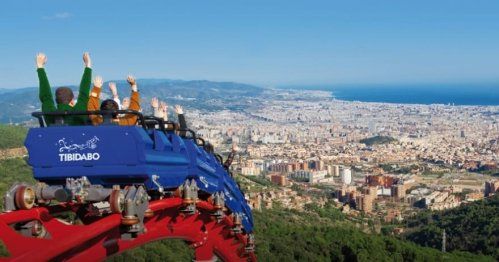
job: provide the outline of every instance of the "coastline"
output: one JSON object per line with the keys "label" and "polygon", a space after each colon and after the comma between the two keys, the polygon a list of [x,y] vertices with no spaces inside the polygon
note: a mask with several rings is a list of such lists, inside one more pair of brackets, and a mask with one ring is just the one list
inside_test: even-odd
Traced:
{"label": "coastline", "polygon": [[334,99],[345,101],[352,101],[382,103],[403,104],[441,105],[470,106],[499,106],[499,84],[476,84],[472,85],[462,84],[440,84],[432,84],[430,85],[354,85],[332,86],[300,86],[282,87],[279,89],[287,89],[311,91],[312,90],[330,92]]}

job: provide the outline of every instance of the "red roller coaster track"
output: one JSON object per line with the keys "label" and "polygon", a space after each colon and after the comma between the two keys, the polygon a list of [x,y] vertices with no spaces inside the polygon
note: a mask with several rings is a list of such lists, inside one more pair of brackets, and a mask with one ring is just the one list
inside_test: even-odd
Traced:
{"label": "red roller coaster track", "polygon": [[[81,212],[86,209],[82,205],[70,204],[64,204],[14,211],[0,214],[0,237],[10,253],[10,257],[0,258],[0,261],[35,261],[60,260],[74,261],[103,260],[107,257],[145,244],[154,241],[170,238],[184,239],[195,249],[195,257],[197,261],[212,261],[217,257],[225,261],[257,261],[246,234],[233,232],[234,225],[230,215],[217,222],[212,215],[215,209],[212,203],[205,201],[200,201],[196,204],[197,212],[192,215],[185,214],[181,211],[182,198],[174,197],[149,202],[149,209],[153,211],[144,221],[146,231],[133,238],[127,240],[122,237],[122,223],[120,214],[97,215],[85,210],[84,223],[80,225],[71,224],[55,217],[56,214],[66,211]],[[25,225],[31,223],[30,232],[19,233],[19,226]]]}

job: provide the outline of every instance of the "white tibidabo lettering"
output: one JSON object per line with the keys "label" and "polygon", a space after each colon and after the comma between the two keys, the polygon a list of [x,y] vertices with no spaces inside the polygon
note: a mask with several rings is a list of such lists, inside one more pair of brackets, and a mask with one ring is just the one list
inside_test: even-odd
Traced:
{"label": "white tibidabo lettering", "polygon": [[60,160],[61,162],[78,161],[84,161],[84,160],[88,161],[99,160],[100,156],[100,154],[98,153],[88,153],[84,154],[76,153],[67,153],[65,154],[59,154]]}

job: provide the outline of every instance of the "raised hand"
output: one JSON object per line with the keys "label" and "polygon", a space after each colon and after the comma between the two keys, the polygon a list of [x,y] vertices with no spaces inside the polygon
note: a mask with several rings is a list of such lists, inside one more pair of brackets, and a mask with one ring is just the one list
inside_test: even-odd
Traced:
{"label": "raised hand", "polygon": [[233,142],[232,146],[232,150],[233,152],[237,152],[239,149],[236,142]]}
{"label": "raised hand", "polygon": [[85,67],[91,68],[91,60],[90,56],[88,52],[84,52],[83,56],[83,60],[85,65]]}
{"label": "raised hand", "polygon": [[36,56],[36,62],[37,68],[44,68],[45,63],[46,65],[47,59],[47,58],[45,54],[43,53],[38,53]]}
{"label": "raised hand", "polygon": [[123,97],[122,104],[122,109],[125,110],[129,108],[130,104],[130,99],[129,97],[125,97],[124,99]]}
{"label": "raised hand", "polygon": [[118,97],[117,89],[116,84],[115,82],[109,82],[109,88],[113,96],[114,97]]}
{"label": "raised hand", "polygon": [[166,102],[162,101],[160,103],[160,107],[163,112],[166,113],[168,110],[168,106]]}
{"label": "raised hand", "polygon": [[175,105],[175,108],[174,106],[176,114],[183,114],[183,110],[182,106],[178,105]]}
{"label": "raised hand", "polygon": [[168,121],[168,106],[166,102],[161,102],[160,107],[163,115],[163,119],[164,121]]}
{"label": "raised hand", "polygon": [[155,109],[157,109],[159,106],[159,101],[157,97],[153,97],[151,100],[151,106]]}
{"label": "raised hand", "polygon": [[97,76],[93,78],[95,79],[94,80],[93,82],[95,87],[100,88],[101,88],[103,84],[103,80],[101,76]]}
{"label": "raised hand", "polygon": [[133,92],[138,92],[138,90],[135,78],[131,75],[128,75],[127,80],[127,81],[130,85]]}
{"label": "raised hand", "polygon": [[132,86],[136,85],[136,81],[134,77],[132,75],[128,75],[127,78],[127,82]]}

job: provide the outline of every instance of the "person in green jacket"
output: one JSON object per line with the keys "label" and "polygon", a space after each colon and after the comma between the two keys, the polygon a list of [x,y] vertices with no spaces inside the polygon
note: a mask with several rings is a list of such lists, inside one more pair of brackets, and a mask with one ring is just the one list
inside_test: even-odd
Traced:
{"label": "person in green jacket", "polygon": [[[42,104],[42,112],[67,111],[86,111],[90,93],[92,72],[91,65],[91,60],[88,52],[83,53],[83,59],[85,67],[79,89],[79,94],[76,103],[74,101],[74,95],[72,90],[68,87],[60,87],[56,89],[55,96],[55,104],[51,89],[44,67],[47,61],[46,55],[42,53],[37,54],[36,59],[37,70],[39,81],[39,97]],[[66,116],[64,119],[64,123],[70,125],[84,125],[89,123],[88,116]],[[55,122],[53,117],[45,117],[47,124],[51,124]]]}

